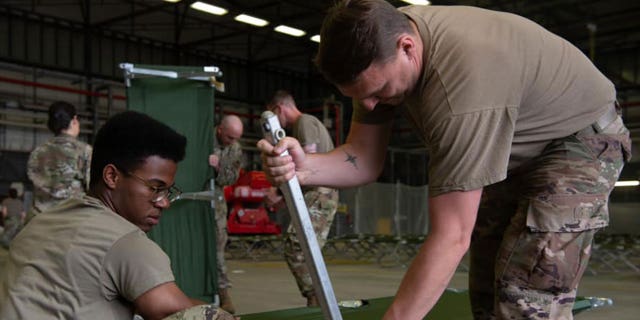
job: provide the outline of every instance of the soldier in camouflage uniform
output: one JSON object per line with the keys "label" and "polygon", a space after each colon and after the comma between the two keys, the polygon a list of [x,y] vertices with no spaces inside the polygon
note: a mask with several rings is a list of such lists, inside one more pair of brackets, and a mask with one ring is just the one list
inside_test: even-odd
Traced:
{"label": "soldier in camouflage uniform", "polygon": [[217,267],[219,292],[221,308],[231,313],[235,312],[228,290],[232,286],[227,274],[225,259],[225,248],[228,240],[227,225],[227,218],[228,210],[223,191],[224,186],[231,185],[235,183],[238,178],[240,169],[242,165],[243,155],[241,147],[238,140],[242,135],[243,131],[243,123],[236,115],[227,115],[222,120],[219,126],[214,129],[214,148],[213,153],[209,158],[209,163],[215,170],[215,210],[217,230]]}
{"label": "soldier in camouflage uniform", "polygon": [[[305,153],[327,152],[335,148],[326,127],[314,116],[301,113],[297,107],[293,98],[288,92],[279,89],[268,104],[267,109],[273,112],[278,116],[281,126],[292,130],[292,136],[298,139],[302,145]],[[310,219],[320,248],[324,246],[336,212],[338,203],[338,193],[336,189],[320,187],[307,187],[303,189],[305,201],[310,215]],[[284,257],[295,279],[301,294],[306,297],[308,306],[318,306],[318,302],[302,249],[296,235],[295,229],[290,225],[285,236],[284,249]],[[270,202],[274,202],[273,198],[282,201],[270,194]]]}
{"label": "soldier in camouflage uniform", "polygon": [[[470,249],[471,261],[469,288],[474,319],[571,319],[576,290],[588,262],[594,233],[608,225],[608,197],[625,163],[630,157],[629,133],[615,109],[616,88],[578,48],[532,21],[513,14],[463,6],[408,6],[397,9],[384,0],[344,0],[330,9],[323,23],[316,64],[325,77],[345,95],[353,98],[353,116],[347,141],[332,152],[320,155],[306,155],[295,139],[285,138],[275,148],[263,139],[257,145],[263,152],[263,165],[269,179],[276,184],[282,183],[295,174],[302,185],[357,186],[374,181],[382,170],[396,115],[403,113],[429,152],[429,233],[404,277],[392,304],[382,319],[422,319],[431,309],[445,289],[465,253]],[[278,156],[287,149],[290,156]]]}
{"label": "soldier in camouflage uniform", "polygon": [[82,197],[89,188],[90,166],[92,150],[91,146],[77,139],[80,132],[79,120],[74,106],[65,102],[55,102],[49,107],[47,126],[54,135],[49,141],[33,150],[30,155],[27,166],[27,173],[34,185],[34,203],[27,216],[27,221],[34,216],[44,211],[63,200],[72,197]]}

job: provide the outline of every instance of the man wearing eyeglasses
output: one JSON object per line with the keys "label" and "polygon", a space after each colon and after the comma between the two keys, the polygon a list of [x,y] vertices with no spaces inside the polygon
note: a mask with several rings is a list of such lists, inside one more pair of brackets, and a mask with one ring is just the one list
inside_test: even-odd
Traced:
{"label": "man wearing eyeglasses", "polygon": [[186,139],[167,126],[145,115],[134,112],[124,112],[113,117],[98,132],[93,150],[90,187],[86,197],[69,199],[36,216],[11,243],[10,256],[3,273],[4,278],[0,282],[0,319],[132,319],[135,312],[146,319],[161,319],[171,315],[184,318],[184,310],[197,311],[201,316],[193,319],[234,319],[228,313],[187,297],[176,285],[169,258],[156,243],[147,238],[146,233],[159,223],[162,213],[179,192],[174,182],[178,162],[184,158]]}
{"label": "man wearing eyeglasses", "polygon": [[243,124],[240,118],[234,115],[226,115],[222,119],[219,125],[214,128],[214,147],[213,153],[209,157],[209,164],[214,168],[215,172],[214,180],[215,184],[215,206],[217,246],[216,256],[218,281],[218,292],[220,299],[220,304],[221,308],[231,313],[236,313],[229,293],[231,283],[227,275],[226,264],[224,256],[225,248],[228,240],[227,225],[227,220],[228,208],[224,198],[223,187],[234,184],[238,178],[240,169],[242,165],[243,153],[240,145],[238,141],[243,133]]}

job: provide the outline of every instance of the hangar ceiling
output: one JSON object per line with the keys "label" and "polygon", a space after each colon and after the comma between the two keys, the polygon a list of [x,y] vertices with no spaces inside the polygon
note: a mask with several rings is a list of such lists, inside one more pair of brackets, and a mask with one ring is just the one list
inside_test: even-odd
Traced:
{"label": "hangar ceiling", "polygon": [[[306,73],[314,73],[311,61],[318,45],[308,39],[313,35],[318,34],[324,12],[335,1],[319,0],[201,0],[207,3],[226,8],[229,12],[221,17],[192,9],[193,0],[182,0],[174,3],[160,0],[3,0],[1,6],[6,10],[18,10],[44,19],[50,17],[82,25],[86,28],[105,30],[177,46],[184,49],[201,50],[220,56],[249,61],[255,64],[267,64]],[[530,18],[578,46],[586,53],[595,50],[596,62],[600,55],[611,55],[617,52],[633,50],[637,53],[640,46],[640,2],[624,0],[433,0],[432,5],[469,5],[511,12]],[[639,86],[638,70],[611,70],[611,76],[626,87]],[[256,27],[234,21],[234,17],[242,13],[261,18],[270,22],[266,27]],[[274,27],[281,24],[287,25],[305,31],[307,35],[297,38],[274,32]],[[396,6],[406,5],[403,1],[393,0],[392,4]]]}
{"label": "hangar ceiling", "polygon": [[[184,63],[180,58],[191,54],[206,58],[195,63],[231,63],[225,70],[225,84],[236,85],[226,98],[243,99],[259,108],[260,99],[249,100],[261,93],[273,92],[272,87],[307,86],[301,90],[307,99],[324,97],[327,91],[307,89],[323,82],[312,63],[318,44],[308,39],[318,33],[324,14],[335,0],[200,0],[229,10],[227,14],[218,16],[195,10],[191,6],[196,0],[178,0],[174,2],[159,0],[1,0],[0,5],[0,61],[60,70],[81,74],[89,78],[96,76],[118,79],[121,73],[116,64],[123,61],[121,57],[137,57],[139,61],[147,63],[145,52],[151,51],[151,63]],[[640,1],[613,0],[432,0],[432,5],[467,5],[514,13],[529,18],[571,42],[592,58],[597,66],[615,83],[634,142],[640,141]],[[420,148],[422,144],[401,125],[394,137],[394,144],[404,149]],[[246,14],[269,21],[268,25],[259,28],[233,20],[239,14]],[[274,31],[274,27],[282,24],[305,31],[305,36],[293,37]],[[289,82],[275,81],[264,74],[274,71]],[[399,0],[389,0],[395,6],[407,5]],[[154,50],[162,52],[163,58],[152,57]],[[640,166],[636,166],[634,176],[640,175]],[[75,63],[74,55],[85,57]],[[73,46],[70,41],[81,42],[79,46]],[[640,153],[634,152],[636,161],[640,159]],[[49,51],[59,41],[53,54]],[[169,54],[170,60],[164,59],[165,52]],[[270,83],[262,88],[257,88],[264,83]],[[301,79],[310,82],[303,85]],[[124,55],[116,50],[125,50]]]}
{"label": "hangar ceiling", "polygon": [[[5,30],[6,44],[15,44],[16,35],[24,34],[26,48],[31,45],[26,42],[42,41],[40,52],[42,62],[47,61],[46,41],[56,37],[61,25],[72,29],[82,42],[83,30],[89,30],[85,35],[137,40],[120,45],[135,49],[136,44],[159,48],[170,48],[175,52],[195,52],[210,57],[212,61],[230,61],[245,66],[242,72],[234,69],[235,73],[252,73],[254,69],[267,67],[312,78],[320,79],[312,62],[318,45],[309,38],[319,32],[324,14],[334,0],[200,0],[229,10],[227,14],[219,16],[192,9],[195,0],[178,0],[174,2],[159,0],[2,0],[0,4],[1,31]],[[640,93],[640,2],[623,0],[434,0],[431,5],[468,5],[515,13],[530,18],[573,43],[593,58],[596,64],[616,85],[621,100],[627,107],[628,119],[635,130],[640,130],[640,106]],[[235,21],[237,14],[246,14],[269,21],[267,26],[257,27]],[[282,24],[306,31],[305,36],[293,37],[274,31],[274,27]],[[113,62],[102,56],[92,58],[100,63],[108,65],[112,76],[120,76],[114,61],[120,61],[112,54]],[[115,40],[97,48],[83,50],[86,56],[106,51]],[[23,34],[10,29],[16,20],[24,22]],[[70,64],[71,69],[91,68],[90,57],[79,68]],[[401,6],[407,4],[398,0],[391,0],[392,5]],[[251,88],[241,91],[241,97],[252,93]],[[27,62],[39,65],[37,57]],[[4,40],[0,34],[0,52]],[[34,30],[41,35],[32,35]],[[88,41],[90,46],[97,43]],[[247,79],[239,79],[238,84]]]}

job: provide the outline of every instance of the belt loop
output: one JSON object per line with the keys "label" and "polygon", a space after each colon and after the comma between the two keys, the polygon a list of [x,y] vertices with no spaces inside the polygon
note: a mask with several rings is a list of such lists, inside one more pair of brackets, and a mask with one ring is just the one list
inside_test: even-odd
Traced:
{"label": "belt loop", "polygon": [[614,105],[609,107],[606,112],[597,119],[592,125],[596,131],[597,133],[601,133],[611,124],[619,117],[619,115],[617,111],[617,106],[616,108],[617,103],[614,103]]}

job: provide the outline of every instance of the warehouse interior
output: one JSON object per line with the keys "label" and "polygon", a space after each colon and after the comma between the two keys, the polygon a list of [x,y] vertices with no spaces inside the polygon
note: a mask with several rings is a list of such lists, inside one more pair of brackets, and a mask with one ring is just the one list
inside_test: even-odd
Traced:
{"label": "warehouse interior", "polygon": [[[106,119],[129,108],[131,90],[126,81],[145,77],[128,74],[126,64],[144,68],[187,68],[217,67],[211,87],[215,94],[215,103],[209,107],[215,126],[225,114],[234,114],[243,120],[245,131],[240,140],[245,156],[243,170],[261,171],[260,155],[255,143],[262,138],[260,119],[267,100],[277,90],[283,89],[292,93],[300,110],[318,117],[327,128],[336,147],[346,141],[352,113],[352,102],[321,76],[313,62],[319,44],[312,37],[319,34],[325,12],[336,1],[264,0],[6,0],[0,2],[0,198],[6,197],[10,188],[17,188],[25,204],[32,201],[33,185],[25,170],[30,152],[52,136],[46,126],[48,105],[61,99],[77,106],[80,118],[80,139],[90,144]],[[582,313],[576,319],[636,319],[640,281],[640,186],[636,183],[640,178],[640,3],[620,0],[432,0],[430,5],[464,5],[514,13],[532,20],[578,47],[615,86],[622,116],[632,138],[632,159],[623,169],[620,181],[631,181],[631,186],[615,187],[610,197],[610,225],[597,235],[591,262],[578,295],[611,298],[614,304]],[[394,295],[402,277],[429,229],[427,214],[428,152],[406,119],[399,115],[394,121],[393,133],[382,174],[375,183],[360,187],[340,190],[340,204],[323,253],[338,300],[369,299]],[[233,286],[232,294],[239,315],[302,307],[304,303],[282,258],[282,237],[272,234],[230,234],[226,257]],[[468,266],[465,257],[449,287],[467,289]],[[217,15],[196,9],[198,2],[225,8],[225,14]],[[237,21],[240,14],[258,17],[267,23],[263,27]],[[269,217],[284,230],[290,219],[283,213],[269,213]],[[282,25],[297,29],[303,35],[293,36],[274,30]],[[0,270],[9,253],[0,247]],[[399,0],[389,0],[396,8],[408,4]],[[176,113],[193,111],[175,106]],[[179,242],[181,234],[174,234],[175,241]]]}

